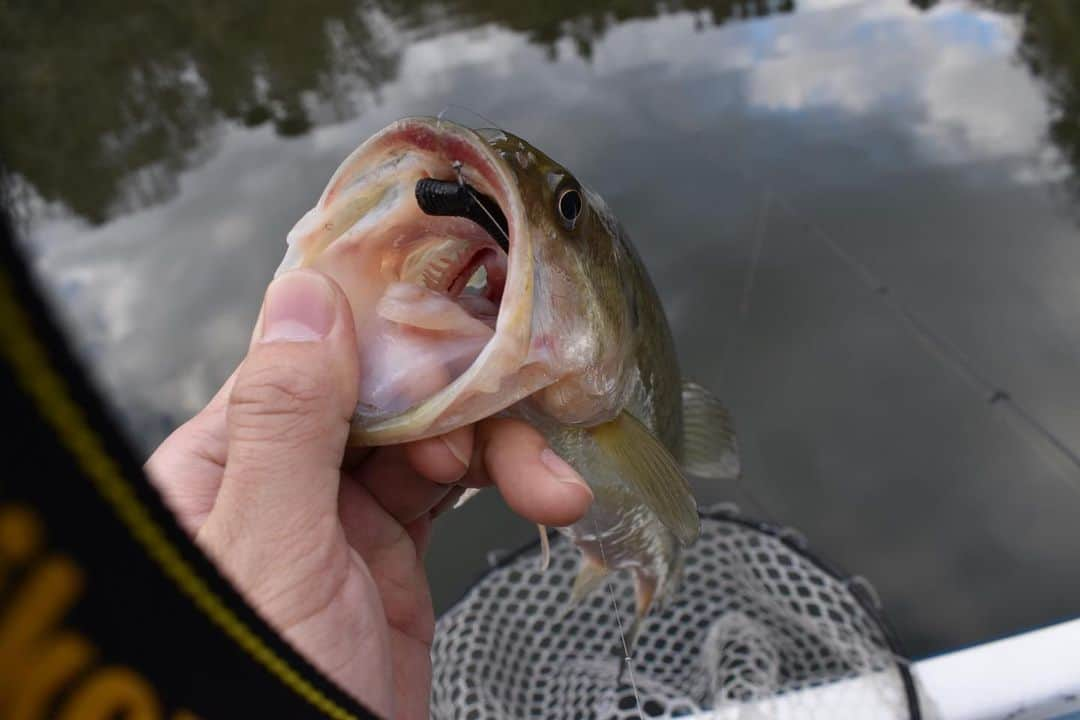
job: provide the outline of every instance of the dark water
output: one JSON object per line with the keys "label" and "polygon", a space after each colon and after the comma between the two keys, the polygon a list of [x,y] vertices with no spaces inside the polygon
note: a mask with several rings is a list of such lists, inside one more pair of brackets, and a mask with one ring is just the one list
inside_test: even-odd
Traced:
{"label": "dark water", "polygon": [[[365,137],[399,115],[440,113],[468,124],[487,125],[464,106],[533,141],[604,195],[636,239],[670,313],[686,374],[716,389],[735,411],[747,471],[741,488],[699,486],[705,501],[735,497],[750,513],[799,528],[824,557],[873,581],[907,649],[921,656],[1074,616],[1080,606],[1080,470],[1049,437],[1080,451],[1080,241],[1075,166],[1080,157],[1080,10],[1069,0],[957,3],[815,0],[801,2],[579,3],[410,2],[322,0],[306,3],[163,4],[111,2],[109,12],[70,6],[58,15],[26,2],[0,5],[1,156],[17,176],[17,201],[28,249],[140,446],[147,450],[204,403],[241,357],[265,285],[281,257],[285,233],[315,199],[338,162]],[[440,524],[430,561],[438,605],[445,608],[484,567],[487,551],[517,546],[534,532],[503,510],[497,496],[481,497]]]}

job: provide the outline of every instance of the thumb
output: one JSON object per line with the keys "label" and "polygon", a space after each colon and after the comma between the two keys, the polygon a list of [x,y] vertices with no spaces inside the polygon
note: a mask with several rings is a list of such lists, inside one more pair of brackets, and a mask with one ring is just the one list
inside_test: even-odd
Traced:
{"label": "thumb", "polygon": [[227,458],[220,491],[197,538],[241,586],[257,587],[285,562],[295,561],[294,570],[303,575],[305,563],[326,561],[327,533],[337,531],[337,493],[342,459],[358,391],[358,355],[352,318],[346,298],[337,285],[316,271],[304,270],[284,274],[269,286],[255,337],[248,354],[238,370],[227,406]]}

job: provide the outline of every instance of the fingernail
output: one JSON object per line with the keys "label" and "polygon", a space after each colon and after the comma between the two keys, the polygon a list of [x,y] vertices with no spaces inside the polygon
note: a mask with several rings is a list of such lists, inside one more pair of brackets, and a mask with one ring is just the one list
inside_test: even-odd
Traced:
{"label": "fingernail", "polygon": [[264,323],[261,342],[308,342],[320,340],[328,334],[334,322],[335,306],[333,293],[326,279],[314,272],[304,271],[292,271],[278,278],[269,287],[265,302]]}
{"label": "fingernail", "polygon": [[[466,443],[468,438],[463,436],[456,430],[440,437],[452,455],[462,464],[463,468],[467,468],[470,460],[468,450]],[[468,428],[463,428],[460,430],[468,430]]]}
{"label": "fingernail", "polygon": [[570,484],[578,485],[585,488],[592,497],[592,490],[571,465],[549,448],[545,448],[540,455],[540,460],[553,476],[560,481]]}

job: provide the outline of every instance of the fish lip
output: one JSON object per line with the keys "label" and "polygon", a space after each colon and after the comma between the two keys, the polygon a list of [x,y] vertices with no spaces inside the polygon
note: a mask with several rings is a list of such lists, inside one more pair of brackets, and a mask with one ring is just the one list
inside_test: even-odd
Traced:
{"label": "fish lip", "polygon": [[515,176],[504,158],[476,132],[456,123],[432,117],[410,117],[395,122],[367,140],[344,161],[329,182],[316,208],[328,207],[345,192],[366,165],[393,149],[406,145],[460,160],[463,179],[494,197],[507,219],[509,251],[507,255],[506,276],[494,334],[466,371],[434,395],[404,411],[386,415],[364,414],[357,410],[350,427],[349,445],[384,445],[430,437],[479,420],[500,411],[556,380],[535,364],[520,375],[512,393],[495,393],[527,364],[532,336],[535,261],[524,204]]}

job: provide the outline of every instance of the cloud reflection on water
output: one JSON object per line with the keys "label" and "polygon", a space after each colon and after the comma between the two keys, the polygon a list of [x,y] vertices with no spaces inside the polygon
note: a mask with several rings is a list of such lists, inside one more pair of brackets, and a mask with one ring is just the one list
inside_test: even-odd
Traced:
{"label": "cloud reflection on water", "polygon": [[[349,70],[336,74],[334,91],[309,102],[307,133],[285,138],[269,123],[253,129],[234,119],[205,124],[206,156],[177,174],[165,200],[94,225],[62,211],[33,221],[29,247],[106,386],[146,449],[205,402],[243,354],[263,289],[282,253],[285,233],[310,205],[339,161],[363,138],[399,115],[436,113],[452,104],[472,108],[544,147],[607,197],[635,238],[665,300],[687,373],[724,391],[742,431],[751,507],[805,530],[815,548],[877,582],[894,622],[918,654],[1060,618],[1080,599],[1080,581],[1069,579],[1080,555],[1070,529],[1079,504],[1072,468],[977,395],[921,345],[806,228],[809,221],[873,268],[906,304],[1066,438],[1080,438],[1075,372],[1080,360],[1080,291],[1074,279],[1080,260],[1068,198],[1054,192],[1069,171],[1068,160],[1048,134],[1058,115],[1046,85],[1015,60],[1024,35],[1019,19],[966,4],[937,6],[925,13],[901,2],[800,2],[797,13],[713,26],[696,11],[625,20],[591,36],[587,55],[570,33],[547,44],[504,24],[398,22],[381,11],[355,21],[403,41],[380,44],[386,74],[375,83],[349,82]],[[432,551],[437,600],[444,607],[482,564],[482,551],[527,535],[487,497],[446,520],[456,544]],[[754,238],[761,232],[762,254],[745,319],[736,314]],[[475,513],[488,513],[498,540],[463,533]],[[449,117],[477,126],[469,112],[451,107]],[[725,497],[726,491],[704,486],[703,497]]]}

